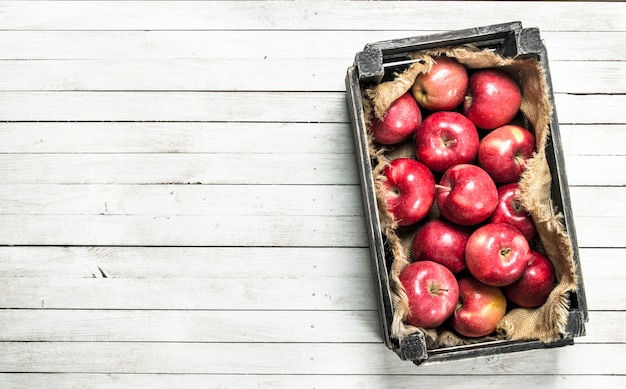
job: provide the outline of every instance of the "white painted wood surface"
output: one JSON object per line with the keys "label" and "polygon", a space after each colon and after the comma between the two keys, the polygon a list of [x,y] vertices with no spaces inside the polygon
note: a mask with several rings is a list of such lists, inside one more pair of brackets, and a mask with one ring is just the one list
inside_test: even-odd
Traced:
{"label": "white painted wood surface", "polygon": [[[547,388],[626,387],[626,282],[625,196],[626,192],[626,3],[342,1],[0,1],[0,312],[0,388],[218,388],[235,387],[286,388],[389,388],[415,386],[426,388],[540,387]],[[382,342],[344,86],[345,71],[365,43],[516,20],[528,27],[539,27],[548,49],[590,314],[586,337],[577,338],[575,346],[418,367],[398,359]]]}

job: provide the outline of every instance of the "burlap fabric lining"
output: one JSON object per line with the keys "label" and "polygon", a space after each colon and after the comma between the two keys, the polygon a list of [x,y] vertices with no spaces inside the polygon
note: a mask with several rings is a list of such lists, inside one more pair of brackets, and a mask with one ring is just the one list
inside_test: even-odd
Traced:
{"label": "burlap fabric lining", "polygon": [[[455,58],[469,69],[475,69],[495,67],[505,71],[517,80],[522,89],[523,99],[520,110],[524,119],[524,126],[535,133],[537,150],[520,179],[522,203],[531,214],[537,227],[539,238],[532,247],[546,254],[554,264],[557,275],[557,284],[544,305],[534,309],[517,308],[510,310],[499,323],[494,334],[484,338],[470,339],[461,337],[444,325],[437,329],[426,330],[405,324],[403,320],[408,314],[407,298],[398,278],[399,273],[412,259],[411,249],[413,236],[419,225],[411,227],[399,227],[387,209],[381,195],[383,177],[381,172],[391,160],[401,157],[416,157],[412,141],[393,146],[381,147],[370,139],[370,153],[374,163],[374,174],[382,228],[393,256],[390,272],[390,280],[393,297],[394,315],[391,332],[393,337],[401,339],[420,330],[424,333],[429,349],[500,339],[513,340],[538,340],[548,343],[558,340],[565,332],[569,305],[568,292],[576,290],[577,278],[571,241],[563,227],[561,215],[555,212],[551,197],[551,174],[546,157],[545,146],[549,137],[552,108],[548,97],[549,89],[544,72],[538,60],[534,58],[518,59],[504,58],[490,51],[467,46],[459,46],[429,50],[412,53],[411,57],[417,61],[390,81],[363,90],[366,119],[369,123],[373,116],[382,117],[392,102],[410,89],[417,75],[428,71],[434,63],[433,56],[444,55]],[[434,205],[429,217],[436,217],[439,213]]]}

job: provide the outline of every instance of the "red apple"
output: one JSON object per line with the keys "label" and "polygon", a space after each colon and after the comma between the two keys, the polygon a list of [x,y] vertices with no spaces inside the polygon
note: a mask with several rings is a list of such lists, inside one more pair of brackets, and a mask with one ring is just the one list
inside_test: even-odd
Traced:
{"label": "red apple", "polygon": [[407,295],[410,313],[405,322],[417,327],[426,328],[434,328],[442,324],[452,313],[457,303],[459,296],[457,281],[453,274],[443,265],[430,261],[418,261],[408,265],[400,272],[399,279]]}
{"label": "red apple", "polygon": [[498,204],[494,212],[491,216],[488,221],[492,223],[506,223],[515,227],[524,235],[529,242],[533,241],[537,234],[536,227],[532,218],[528,211],[524,208],[519,199],[520,194],[519,183],[515,182],[498,187]]}
{"label": "red apple", "polygon": [[533,134],[527,130],[519,126],[513,125],[504,125],[488,133],[480,142],[478,153],[478,164],[491,175],[496,183],[508,183],[518,181],[526,166],[526,162],[532,155],[535,150],[535,138]]}
{"label": "red apple", "polygon": [[381,120],[374,117],[371,128],[371,132],[374,140],[381,144],[389,145],[399,143],[411,137],[417,130],[422,121],[422,117],[420,109],[416,101],[409,93],[405,93],[391,104]]}
{"label": "red apple", "polygon": [[441,264],[448,268],[453,274],[457,274],[466,269],[465,258],[465,247],[471,233],[469,228],[460,226],[447,221],[441,218],[436,218],[429,221],[419,228],[414,237],[412,248],[413,248],[413,258],[417,261],[433,261]]}
{"label": "red apple", "polygon": [[521,90],[513,78],[503,71],[491,68],[478,70],[469,76],[468,86],[468,90],[463,107],[463,112],[477,127],[487,130],[491,130],[506,124],[510,122],[516,115],[519,110],[521,104],[522,98]]}
{"label": "red apple", "polygon": [[426,117],[418,129],[415,138],[417,159],[436,172],[442,173],[454,165],[473,162],[477,155],[479,147],[479,137],[477,129],[472,122],[460,113],[448,111],[438,111]]}
{"label": "red apple", "polygon": [[479,337],[488,335],[495,331],[497,324],[506,315],[506,299],[500,288],[492,286],[486,285],[471,277],[467,277],[458,280],[459,294],[459,301],[450,320],[451,327],[460,334],[467,337]]}
{"label": "red apple", "polygon": [[436,199],[438,208],[442,216],[453,223],[466,226],[478,224],[488,219],[497,206],[498,198],[497,187],[489,175],[478,166],[470,164],[460,164],[452,167],[443,174],[437,187]]}
{"label": "red apple", "polygon": [[458,106],[463,102],[468,85],[468,75],[467,71],[463,65],[459,63],[456,59],[444,56],[434,57],[435,63],[429,72],[418,75],[412,85],[411,92],[418,104],[431,111],[452,110]]}
{"label": "red apple", "polygon": [[493,286],[505,286],[517,281],[522,275],[528,264],[530,248],[528,242],[519,230],[505,223],[489,223],[475,230],[470,237],[466,246],[466,263],[469,271],[480,282]]}
{"label": "red apple", "polygon": [[529,257],[528,265],[521,278],[508,286],[503,287],[503,291],[506,297],[512,302],[522,307],[530,308],[539,306],[544,304],[555,285],[556,281],[555,269],[551,261],[539,252],[531,251]]}
{"label": "red apple", "polygon": [[408,158],[399,158],[394,160],[384,168],[382,173],[385,178],[383,182],[386,189],[384,196],[389,210],[400,226],[405,226],[413,224],[424,218],[429,212],[434,202],[435,190],[435,179],[433,173],[425,165],[418,161]]}

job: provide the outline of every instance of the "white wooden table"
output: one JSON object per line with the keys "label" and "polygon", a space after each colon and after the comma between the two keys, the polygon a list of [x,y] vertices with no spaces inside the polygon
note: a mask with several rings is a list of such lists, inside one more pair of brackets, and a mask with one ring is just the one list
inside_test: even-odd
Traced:
{"label": "white wooden table", "polygon": [[[0,1],[0,388],[271,388],[447,388],[626,387],[626,237],[626,119],[626,3],[405,2],[83,1]],[[344,84],[346,69],[367,42],[514,21],[540,28],[549,53],[590,314],[586,335],[573,346],[419,367],[401,360],[382,343]]]}

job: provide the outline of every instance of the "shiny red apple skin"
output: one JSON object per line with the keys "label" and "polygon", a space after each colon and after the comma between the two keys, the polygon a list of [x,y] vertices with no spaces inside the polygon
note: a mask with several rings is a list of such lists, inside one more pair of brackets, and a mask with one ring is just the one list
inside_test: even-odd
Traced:
{"label": "shiny red apple skin", "polygon": [[463,102],[468,86],[468,74],[466,68],[455,59],[444,56],[438,56],[433,58],[435,63],[429,72],[421,74],[417,76],[411,89],[411,93],[419,105],[430,111],[453,110]]}
{"label": "shiny red apple skin", "polygon": [[504,125],[488,133],[480,142],[478,153],[478,164],[491,175],[495,182],[500,184],[514,182],[518,181],[526,166],[527,160],[532,157],[535,150],[535,137],[531,132],[522,127],[515,125]]}
{"label": "shiny red apple skin", "polygon": [[384,168],[382,173],[385,178],[383,182],[386,190],[384,197],[389,210],[397,222],[401,226],[407,226],[416,223],[425,217],[429,212],[434,202],[435,192],[435,179],[433,173],[422,163],[413,159],[407,158],[399,158],[392,161]]}
{"label": "shiny red apple skin", "polygon": [[416,152],[417,158],[435,172],[442,173],[452,166],[459,164],[471,163],[476,159],[480,144],[478,132],[473,123],[460,113],[449,111],[438,111],[426,117],[418,129],[415,136]]}
{"label": "shiny red apple skin", "polygon": [[503,287],[503,291],[505,295],[510,301],[519,306],[527,308],[531,308],[540,306],[544,304],[555,285],[556,281],[556,275],[554,267],[552,263],[547,257],[540,253],[535,251],[531,251],[529,257],[529,263],[521,278],[508,286]]}
{"label": "shiny red apple skin", "polygon": [[473,232],[466,245],[466,264],[469,271],[477,280],[488,285],[500,287],[511,284],[519,279],[528,265],[530,249],[528,242],[519,230],[505,223],[490,223],[480,227]]}
{"label": "shiny red apple skin", "polygon": [[372,122],[371,130],[372,136],[376,142],[386,145],[396,144],[408,139],[416,132],[422,121],[422,116],[421,111],[417,103],[410,93],[405,93],[392,103],[384,115],[382,119],[374,118]]}
{"label": "shiny red apple skin", "polygon": [[483,222],[488,219],[496,208],[498,200],[497,187],[489,175],[478,166],[470,164],[460,164],[452,167],[445,172],[441,178],[437,189],[436,200],[438,209],[443,217],[454,223],[465,226],[475,225]]}
{"label": "shiny red apple skin", "polygon": [[530,243],[537,237],[536,227],[530,213],[524,208],[519,199],[520,191],[518,182],[514,182],[498,187],[498,205],[488,221],[492,223],[505,223],[517,228],[525,237]]}
{"label": "shiny red apple skin", "polygon": [[410,313],[405,321],[414,326],[422,328],[436,328],[449,318],[458,303],[459,292],[456,278],[447,268],[440,264],[430,261],[418,261],[408,265],[400,272],[399,279],[407,295]]}
{"label": "shiny red apple skin", "polygon": [[450,324],[455,331],[464,336],[472,338],[480,337],[488,335],[494,332],[498,323],[506,314],[507,301],[501,289],[497,287],[486,285],[471,277],[458,279],[459,295],[459,302],[453,314],[450,319]]}
{"label": "shiny red apple skin", "polygon": [[463,114],[467,116],[477,127],[486,130],[491,130],[509,123],[517,114],[521,105],[522,97],[521,91],[518,85],[513,78],[503,71],[493,68],[477,70],[469,76],[468,87],[468,91],[463,106]]}
{"label": "shiny red apple skin", "polygon": [[414,260],[419,261],[433,261],[441,264],[448,268],[453,274],[457,274],[466,269],[465,258],[465,247],[472,231],[470,228],[457,225],[450,222],[442,218],[436,218],[428,221],[418,229],[413,239],[412,252]]}

